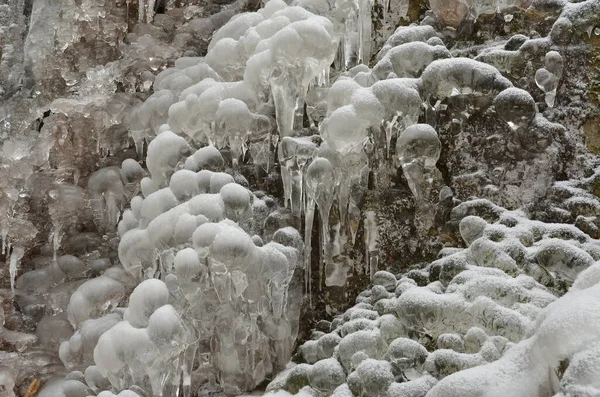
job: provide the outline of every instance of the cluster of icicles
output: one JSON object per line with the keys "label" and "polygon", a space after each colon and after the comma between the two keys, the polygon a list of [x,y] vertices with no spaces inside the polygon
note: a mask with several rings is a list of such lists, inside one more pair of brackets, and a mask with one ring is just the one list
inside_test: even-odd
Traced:
{"label": "cluster of icicles", "polygon": [[[306,283],[310,283],[310,233],[316,207],[320,215],[322,256],[320,278],[326,285],[345,285],[348,261],[345,245],[354,243],[359,224],[363,219],[359,206],[367,188],[369,169],[369,156],[385,145],[383,157],[390,157],[392,140],[406,130],[397,142],[397,164],[402,167],[421,212],[430,213],[430,190],[438,173],[435,166],[440,154],[441,144],[434,129],[426,125],[412,126],[418,123],[423,104],[436,103],[451,95],[475,93],[492,98],[499,92],[512,86],[494,67],[468,59],[453,59],[431,26],[400,27],[389,39],[377,57],[380,61],[371,69],[363,64],[352,66],[356,62],[370,59],[370,39],[349,35],[348,31],[365,24],[362,11],[343,15],[328,8],[327,3],[306,1],[290,6],[279,0],[271,0],[258,12],[238,15],[215,33],[205,58],[178,58],[174,67],[159,73],[154,82],[155,93],[132,113],[129,126],[138,146],[159,132],[165,122],[173,133],[187,137],[196,145],[212,144],[219,149],[229,148],[235,169],[248,151],[255,166],[269,172],[276,151],[283,181],[285,204],[298,219],[304,212]],[[431,217],[423,216],[425,220],[419,229],[425,231],[431,226]],[[372,223],[364,220],[369,236],[377,235]],[[330,85],[330,64],[335,66],[336,82]],[[311,128],[303,128],[305,110]],[[383,130],[384,142],[378,137]]]}
{"label": "cluster of icicles", "polygon": [[[356,239],[359,222],[365,222],[369,268],[373,274],[376,267],[376,223],[373,212],[362,216],[360,205],[368,183],[370,157],[389,158],[396,138],[395,162],[401,166],[424,222],[417,227],[424,232],[432,225],[427,215],[438,200],[431,195],[433,182],[440,179],[436,165],[442,148],[434,126],[418,123],[424,107],[426,116],[449,96],[477,96],[479,107],[496,103],[499,116],[515,129],[524,129],[538,117],[531,95],[514,87],[495,67],[467,58],[453,58],[431,26],[400,27],[388,40],[372,69],[353,62],[370,60],[370,13],[350,7],[345,15],[335,12],[322,2],[301,2],[291,7],[280,0],[270,0],[261,11],[238,15],[216,32],[205,58],[179,58],[173,67],[156,76],[153,96],[134,109],[127,122],[139,150],[149,141],[146,163],[150,176],[140,180],[141,196],[134,197],[119,224],[119,258],[128,274],[140,283],[131,294],[128,308],[111,310],[117,303],[105,277],[87,281],[73,294],[67,313],[77,333],[61,346],[61,358],[70,369],[85,369],[86,384],[96,393],[107,389],[162,395],[191,395],[193,380],[232,394],[251,389],[288,362],[298,330],[299,308],[298,287],[292,284],[296,268],[304,266],[305,282],[310,290],[311,228],[317,208],[321,225],[319,285],[345,285],[345,244]],[[296,219],[305,216],[305,239],[283,219],[274,199],[261,192],[251,192],[224,171],[224,160],[219,150],[228,147],[235,173],[249,153],[257,170],[270,171],[276,152],[284,187],[284,202]],[[114,227],[119,215],[114,186],[107,182],[119,173],[98,178],[97,206],[106,227]],[[512,113],[514,103],[529,105],[521,114]],[[330,85],[330,67],[336,66],[336,82]],[[306,109],[310,127],[302,128]]]}

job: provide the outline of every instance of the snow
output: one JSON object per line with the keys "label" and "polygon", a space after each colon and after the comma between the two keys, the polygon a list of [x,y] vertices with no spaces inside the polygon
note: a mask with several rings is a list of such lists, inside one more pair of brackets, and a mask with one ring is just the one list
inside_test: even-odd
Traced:
{"label": "snow", "polygon": [[397,28],[391,36],[387,39],[385,44],[377,55],[378,62],[390,49],[403,44],[417,41],[426,42],[436,34],[435,30],[433,27],[426,25],[418,26],[420,25],[412,25],[408,26],[401,26]]}
{"label": "snow", "polygon": [[[206,373],[209,388],[218,383],[226,395],[251,390],[290,360],[299,328],[301,286],[294,278],[304,269],[305,291],[312,295],[312,279],[318,280],[318,287],[345,287],[349,276],[368,268],[373,285],[359,295],[356,305],[338,316],[326,332],[317,332],[299,348],[304,361],[276,380],[267,396],[526,396],[576,393],[598,387],[598,316],[600,245],[575,226],[531,221],[524,211],[508,211],[485,199],[456,202],[449,219],[467,247],[445,247],[437,260],[398,276],[378,269],[387,265],[379,251],[380,229],[375,211],[362,212],[371,172],[396,172],[384,159],[396,158],[414,198],[414,227],[423,236],[430,231],[441,200],[452,201],[456,184],[451,170],[443,177],[437,165],[449,137],[436,133],[437,112],[446,108],[459,124],[479,110],[506,123],[527,155],[557,151],[551,140],[565,135],[565,128],[539,114],[533,95],[512,85],[523,81],[502,74],[539,44],[545,65],[528,64],[549,108],[554,105],[566,58],[549,45],[565,43],[598,23],[598,0],[565,3],[546,40],[517,35],[478,54],[476,59],[454,57],[434,28],[424,23],[435,15],[440,25],[456,29],[468,18],[530,4],[525,1],[431,1],[431,13],[418,25],[397,27],[371,67],[371,0],[335,2],[270,0],[258,11],[241,13],[228,20],[190,21],[178,35],[217,26],[205,57],[183,56],[161,73],[146,73],[140,92],[154,92],[122,116],[122,104],[112,103],[106,117],[113,124],[125,120],[141,161],[130,159],[86,174],[86,189],[78,186],[79,170],[73,172],[74,185],[60,184],[49,191],[55,260],[16,279],[26,248],[2,219],[3,246],[10,241],[9,274],[18,305],[32,312],[40,308],[57,315],[64,309],[61,331],[73,334],[60,344],[59,356],[67,369],[84,371],[87,385],[73,378],[47,384],[40,396],[87,395],[131,397],[150,392],[158,396],[171,393],[189,395],[196,362]],[[89,204],[103,241],[112,239],[117,226],[119,267],[95,250],[87,256],[57,255],[65,229],[81,230],[69,223]],[[260,169],[271,171],[275,149],[279,161],[285,210],[263,192],[252,192],[240,172],[248,152],[260,180]],[[138,26],[127,38],[155,72],[168,62],[157,39],[145,33],[157,26]],[[582,207],[590,222],[598,207],[596,197],[567,182],[555,185],[557,193],[568,192],[563,213]],[[318,278],[311,275],[312,227],[316,210],[320,217]],[[67,115],[85,108],[80,100],[53,101],[52,111]],[[16,346],[32,344],[36,338],[2,328],[3,339]],[[154,1],[140,1],[140,19],[153,19]],[[89,90],[104,74],[90,70],[83,88]],[[346,247],[364,244],[363,265]],[[0,382],[12,389],[13,375],[0,369]],[[556,375],[559,362],[571,362],[562,379]],[[290,224],[299,225],[304,212],[305,237]],[[29,43],[35,52],[45,53],[44,43]],[[557,290],[572,283],[570,291],[558,299]],[[5,141],[4,152],[14,152],[18,145]],[[40,340],[51,339],[40,321]],[[304,106],[309,114],[309,127],[304,126]],[[384,23],[391,4],[384,0]],[[484,170],[474,169],[471,176],[485,176]],[[169,15],[156,15],[157,21],[168,22]],[[33,232],[24,224],[23,240]]]}

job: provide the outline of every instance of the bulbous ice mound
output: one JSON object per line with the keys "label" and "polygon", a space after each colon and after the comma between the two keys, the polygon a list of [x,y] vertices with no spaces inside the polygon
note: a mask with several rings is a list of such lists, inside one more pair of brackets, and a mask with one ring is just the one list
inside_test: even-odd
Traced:
{"label": "bulbous ice mound", "polygon": [[382,80],[392,77],[416,77],[420,76],[426,66],[435,60],[442,59],[446,59],[451,57],[450,53],[444,45],[429,45],[427,42],[416,41],[396,46],[388,50],[381,60],[377,63],[373,69],[373,74],[377,79]]}
{"label": "bulbous ice mound", "polygon": [[[270,240],[279,238],[281,233],[267,234],[264,227],[266,204],[247,189],[235,183],[230,175],[216,171],[223,166],[223,159],[214,148],[204,148],[185,158],[191,152],[181,139],[171,132],[165,130],[151,144],[147,160],[152,176],[145,185],[167,187],[146,189],[145,197],[132,201],[132,209],[126,211],[119,227],[122,237],[118,254],[125,269],[138,279],[155,276],[161,278],[143,281],[131,294],[121,325],[116,325],[100,337],[94,355],[95,362],[102,373],[118,391],[136,384],[158,396],[171,387],[178,387],[180,375],[184,377],[184,390],[190,390],[190,372],[197,353],[209,359],[204,365],[214,368],[221,384],[228,392],[251,389],[272,371],[285,364],[289,358],[298,327],[297,303],[290,305],[288,299],[296,294],[288,289],[297,264],[301,261],[302,251]],[[126,341],[131,336],[139,346],[133,350]],[[271,345],[278,346],[274,351],[269,350]],[[297,233],[294,229],[283,234]],[[159,151],[163,143],[168,146]]]}
{"label": "bulbous ice mound", "polygon": [[480,1],[466,0],[430,0],[430,7],[434,14],[442,25],[457,28],[469,17],[476,18],[481,15],[488,15],[515,8],[527,9],[532,4],[533,0],[484,0]]}
{"label": "bulbous ice mound", "polygon": [[495,98],[493,104],[500,118],[506,122],[513,130],[516,130],[528,126],[531,121],[533,120],[537,112],[537,108],[534,99],[527,91],[517,88],[509,88],[499,93]]}
{"label": "bulbous ice mound", "polygon": [[538,69],[535,74],[535,80],[536,84],[546,95],[545,99],[546,103],[549,107],[553,107],[555,101],[556,91],[563,72],[564,64],[562,57],[557,51],[549,51],[544,58],[545,67]]}
{"label": "bulbous ice mound", "polygon": [[589,37],[593,30],[593,27],[598,26],[600,19],[599,13],[600,9],[600,4],[594,0],[588,0],[580,2],[565,2],[559,17],[554,23],[549,36],[552,41],[557,44],[568,44],[576,41],[577,37]]}
{"label": "bulbous ice mound", "polygon": [[[537,319],[537,331],[533,336],[510,349],[507,354],[494,363],[464,371],[448,377],[439,382],[428,394],[432,396],[462,396],[466,395],[489,396],[511,395],[518,396],[529,396],[544,391],[550,395],[555,393],[561,388],[565,388],[567,393],[585,389],[594,394],[598,389],[598,383],[590,380],[598,376],[600,368],[596,362],[585,370],[590,375],[579,378],[568,376],[560,383],[555,371],[562,359],[580,359],[586,354],[592,353],[598,342],[598,298],[600,294],[600,285],[596,284],[585,289],[572,291],[548,306]],[[576,365],[571,367],[570,374],[577,371]]]}
{"label": "bulbous ice mound", "polygon": [[[292,367],[278,377],[267,387],[268,395],[276,395],[282,390],[298,396],[320,392],[335,396],[459,396],[548,395],[567,395],[585,390],[597,392],[597,375],[600,367],[594,359],[584,366],[582,361],[597,352],[599,340],[597,312],[600,274],[600,244],[571,225],[551,224],[529,220],[519,211],[508,211],[485,200],[463,202],[452,211],[451,222],[459,225],[460,233],[468,247],[440,253],[441,258],[423,267],[398,276],[382,270],[374,274],[372,287],[359,295],[356,305],[329,323],[324,323],[300,349],[304,363]],[[575,280],[568,293],[559,299],[548,289],[560,284],[559,278]],[[571,362],[560,382],[555,371],[565,359]],[[572,260],[573,266],[565,275],[557,271],[565,260]],[[557,248],[545,263],[541,259],[550,243]],[[551,237],[558,235],[568,237],[560,247]],[[548,270],[545,277],[538,270],[542,266]],[[549,273],[554,279],[545,278]]]}
{"label": "bulbous ice mound", "polygon": [[[36,336],[45,347],[60,343],[59,356],[71,374],[63,381],[49,384],[42,397],[191,395],[201,383],[209,394],[219,387],[228,395],[250,390],[288,362],[298,330],[300,295],[295,271],[304,262],[309,285],[312,224],[317,206],[321,220],[320,286],[345,286],[350,259],[343,247],[365,239],[373,287],[359,296],[357,305],[300,347],[305,363],[289,370],[283,388],[299,395],[374,396],[423,396],[442,378],[473,367],[496,365],[512,377],[506,381],[484,372],[481,376],[488,389],[465,385],[477,395],[525,378],[512,376],[511,352],[525,352],[553,370],[566,355],[574,362],[565,374],[565,393],[595,376],[596,368],[583,368],[581,361],[598,350],[592,334],[589,352],[571,340],[554,356],[520,340],[533,335],[532,339],[550,344],[579,331],[547,325],[565,323],[566,311],[547,288],[562,288],[576,278],[571,297],[595,283],[600,249],[586,236],[569,227],[528,222],[522,213],[509,213],[486,202],[457,206],[451,216],[468,248],[443,251],[437,261],[399,276],[378,270],[377,223],[375,212],[360,213],[369,181],[371,159],[381,161],[379,133],[384,128],[388,159],[397,135],[396,155],[420,210],[434,214],[430,193],[442,147],[435,129],[436,112],[454,101],[482,111],[493,102],[498,116],[512,127],[529,155],[547,149],[552,138],[538,133],[561,128],[538,115],[532,95],[517,88],[492,65],[465,58],[455,58],[431,25],[401,27],[390,37],[372,69],[365,65],[344,69],[370,60],[371,2],[301,0],[292,4],[271,0],[261,10],[237,15],[214,34],[205,57],[183,57],[155,77],[144,72],[142,91],[148,92],[154,79],[154,93],[125,118],[141,157],[146,140],[148,173],[133,159],[90,175],[87,190],[64,184],[51,192],[55,243],[60,241],[61,231],[91,201],[95,221],[109,233],[117,226],[121,267],[112,267],[108,258],[82,260],[65,254],[16,281],[19,304],[30,314],[39,314],[39,308],[57,313],[60,335],[49,335],[49,315],[39,324]],[[269,169],[276,144],[286,203],[292,214],[280,212],[273,198],[235,183],[244,177],[225,173],[226,162],[218,149],[229,148],[235,168],[249,150],[254,165]],[[443,25],[460,26],[467,18],[511,6],[527,6],[527,1],[480,1],[431,1],[431,8]],[[576,19],[597,8],[597,0],[568,4],[550,34],[555,43],[566,42],[581,28]],[[564,66],[561,54],[549,50],[535,80],[552,101]],[[168,61],[150,55],[164,50],[152,36],[135,34],[136,49],[156,65]],[[539,44],[548,52],[551,39],[534,42],[516,35],[500,51],[516,53]],[[36,232],[24,222],[11,230],[13,241],[33,239]],[[287,219],[305,214],[306,247]],[[25,250],[16,245],[9,260],[12,279]],[[121,121],[123,104],[109,102],[111,124]],[[529,377],[554,393],[553,379],[537,378],[537,366]],[[139,1],[141,17],[152,17],[153,2]],[[312,128],[322,135],[305,136],[304,101]],[[17,337],[17,351],[36,342],[35,337]],[[12,158],[22,154],[13,141],[3,148]],[[341,74],[330,88],[328,79],[332,62]],[[186,23],[185,32],[208,27],[195,19]],[[0,383],[12,385],[12,374],[0,368]],[[142,195],[131,198],[130,209],[122,209],[139,182]],[[69,104],[58,101],[51,109],[70,111]],[[446,394],[444,380],[431,393]],[[439,197],[453,199],[447,185]],[[424,102],[426,123],[418,125]],[[582,328],[583,308],[574,323]],[[93,82],[80,92],[92,93]],[[223,24],[213,18],[206,25]],[[84,281],[90,272],[99,277]],[[576,277],[586,267],[586,278]],[[15,336],[2,329],[2,337]],[[279,137],[271,136],[277,124]],[[390,3],[384,0],[384,16]]]}
{"label": "bulbous ice mound", "polygon": [[387,39],[385,44],[377,55],[377,61],[381,60],[391,48],[407,43],[414,42],[426,42],[432,37],[436,36],[436,32],[434,28],[428,25],[420,26],[412,25],[414,26],[401,26],[397,28],[391,36]]}
{"label": "bulbous ice mound", "polygon": [[[245,103],[257,124],[245,125],[257,135],[255,129],[270,129],[270,123],[264,121],[263,108],[276,109],[277,123],[282,136],[292,135],[297,111],[302,109],[309,83],[319,74],[324,76],[335,55],[335,45],[339,38],[329,18],[316,15],[301,7],[287,5],[281,0],[271,0],[260,11],[238,14],[213,34],[206,57],[185,57],[177,61],[174,68],[166,69],[157,75],[154,82],[154,93],[142,104],[135,108],[130,119],[137,146],[141,149],[144,140],[152,140],[160,131],[160,126],[167,121],[174,132],[186,134],[197,143],[215,143],[220,149],[222,141],[228,142],[221,135],[229,133],[219,128],[221,123],[214,123],[219,107],[223,111],[231,106],[220,104],[224,99],[236,99]],[[235,139],[235,145],[247,135],[240,131],[241,139]],[[268,104],[270,93],[274,100]]]}
{"label": "bulbous ice mound", "polygon": [[423,166],[428,167],[433,167],[439,158],[441,150],[441,143],[434,128],[427,124],[418,124],[409,127],[403,131],[397,141],[397,154],[399,162],[403,165],[414,161],[422,162]]}
{"label": "bulbous ice mound", "polygon": [[512,87],[512,83],[506,78],[494,67],[487,64],[466,58],[454,58],[433,61],[423,72],[421,78],[423,86],[423,93],[425,97],[435,98],[440,100],[455,95],[467,95],[484,97],[497,94],[504,89]]}
{"label": "bulbous ice mound", "polygon": [[429,195],[433,181],[433,174],[436,169],[436,165],[441,153],[441,143],[434,128],[427,124],[416,124],[409,127],[402,132],[398,138],[396,145],[397,160],[402,169],[417,202],[421,202],[429,199]]}
{"label": "bulbous ice mound", "polygon": [[[133,197],[116,229],[120,235],[119,258],[123,267],[110,267],[110,261],[97,260],[83,261],[73,255],[64,255],[48,266],[24,274],[16,283],[24,307],[34,307],[38,299],[32,292],[42,279],[56,284],[66,281],[60,300],[51,310],[66,311],[58,356],[71,372],[84,371],[86,384],[69,380],[48,384],[41,393],[45,396],[73,395],[70,390],[85,390],[84,395],[92,394],[125,396],[142,395],[171,395],[179,391],[188,395],[192,389],[192,378],[199,376],[193,364],[200,362],[202,374],[215,373],[207,387],[221,386],[229,395],[252,389],[271,373],[285,366],[290,357],[298,329],[300,283],[289,286],[303,255],[302,239],[295,229],[275,220],[281,218],[274,200],[263,193],[258,196],[236,183],[231,175],[223,172],[224,159],[214,146],[204,147],[194,152],[186,140],[170,131],[168,125],[162,125],[158,135],[148,146],[147,164],[149,175],[133,160],[124,161],[121,167],[102,169],[89,179],[88,186],[98,204],[96,212],[110,215],[104,225],[109,229],[120,208],[119,200],[125,200],[129,184],[139,181],[142,195]],[[39,325],[40,341],[58,346],[47,333],[43,322]],[[246,119],[234,112],[233,121],[240,127]],[[89,272],[100,272],[100,277],[83,280]],[[246,114],[247,106],[238,100],[237,106]],[[53,288],[48,295],[56,301]],[[49,287],[35,292],[45,294]]]}
{"label": "bulbous ice mound", "polygon": [[[389,155],[391,141],[398,131],[418,122],[422,100],[419,94],[418,82],[409,79],[399,78],[390,78],[379,81],[376,72],[379,65],[384,64],[381,68],[398,66],[397,60],[391,61],[386,58],[377,64],[373,70],[368,72],[370,77],[368,86],[364,87],[359,84],[360,74],[367,76],[365,72],[358,72],[353,79],[341,78],[334,83],[329,90],[327,98],[327,116],[320,125],[321,135],[330,148],[340,153],[355,152],[361,151],[370,129],[383,126],[385,130],[386,144]],[[425,65],[432,61],[430,59]]]}

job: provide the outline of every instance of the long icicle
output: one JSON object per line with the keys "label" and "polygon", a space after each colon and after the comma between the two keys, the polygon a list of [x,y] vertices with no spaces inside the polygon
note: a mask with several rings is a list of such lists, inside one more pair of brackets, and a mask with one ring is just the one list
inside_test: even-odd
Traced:
{"label": "long icicle", "polygon": [[305,284],[306,290],[309,296],[309,306],[312,307],[312,296],[311,292],[312,282],[311,266],[312,238],[312,228],[314,220],[315,208],[315,201],[307,195],[306,199],[305,216],[305,240],[304,244],[305,275]]}

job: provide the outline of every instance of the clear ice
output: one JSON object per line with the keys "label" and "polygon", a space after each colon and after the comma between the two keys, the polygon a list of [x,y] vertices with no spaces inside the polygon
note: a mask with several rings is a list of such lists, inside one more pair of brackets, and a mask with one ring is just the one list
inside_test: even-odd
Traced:
{"label": "clear ice", "polygon": [[535,78],[536,85],[545,93],[545,102],[549,107],[553,107],[555,102],[557,88],[563,72],[564,64],[562,57],[557,51],[550,51],[545,55],[544,62],[544,66],[536,71]]}
{"label": "clear ice", "polygon": [[[138,0],[138,24],[128,19],[133,2],[60,4],[33,0],[30,20],[7,12],[25,7],[25,2],[11,0],[0,8],[2,83],[0,97],[22,84],[23,102],[0,107],[0,235],[14,304],[1,306],[0,394],[12,397],[16,383],[45,380],[38,397],[113,397],[237,395],[251,391],[280,372],[265,391],[280,396],[415,396],[576,395],[600,376],[593,359],[598,355],[598,243],[580,230],[597,230],[597,204],[591,192],[564,182],[547,189],[570,209],[584,208],[578,217],[561,207],[551,208],[548,216],[572,217],[578,228],[530,220],[528,210],[508,211],[485,200],[459,201],[461,181],[444,181],[437,164],[451,137],[437,120],[449,115],[459,135],[474,115],[502,122],[492,127],[515,153],[530,157],[561,152],[554,141],[572,141],[565,128],[541,116],[534,98],[509,71],[534,49],[544,56],[526,66],[552,108],[568,57],[554,50],[582,33],[597,34],[599,1],[539,2],[558,13],[547,38],[529,38],[521,34],[484,48],[448,48],[442,38],[458,39],[480,16],[508,12],[501,20],[515,24],[516,10],[529,7],[530,1],[431,0],[420,25],[401,26],[391,33],[391,11],[410,7],[409,2],[383,1],[384,32],[372,23],[374,1],[269,0],[255,13],[248,1],[202,6],[172,1]],[[387,265],[381,239],[389,239],[380,208],[365,208],[372,185],[394,192],[386,177],[400,167],[414,200],[413,222],[419,237],[431,238],[435,216],[446,217],[461,248],[444,247],[436,260],[398,276],[380,269]],[[307,336],[300,318],[303,297],[326,296],[331,286],[347,290],[349,277],[367,273],[373,285],[358,296],[356,305]],[[475,168],[470,176],[486,181],[482,192],[520,191],[504,182],[505,175],[524,173],[522,161],[511,170],[493,163],[487,171],[467,155],[460,160]],[[247,186],[269,186],[280,171],[284,197],[275,197]],[[318,213],[319,275],[312,274],[312,234]],[[307,340],[299,349],[303,364],[289,365],[299,336]],[[24,332],[11,330],[17,323],[26,328],[34,318],[38,327]],[[556,369],[566,357],[571,363],[559,380]],[[46,220],[34,226],[27,214],[43,214]],[[553,293],[572,283],[561,299]],[[257,181],[246,179],[249,162]],[[457,56],[469,50],[475,59]],[[213,7],[222,11],[202,18]],[[22,116],[30,108],[44,109]],[[55,101],[54,91],[65,94]]]}
{"label": "clear ice", "polygon": [[441,143],[434,128],[427,124],[416,124],[409,127],[402,132],[398,138],[396,146],[397,160],[402,170],[415,199],[417,210],[417,215],[421,215],[425,219],[420,219],[416,226],[422,232],[427,230],[431,227],[432,221],[429,216],[432,212],[429,208],[431,199],[430,194],[435,178],[439,179],[439,170],[435,167],[441,152]]}

